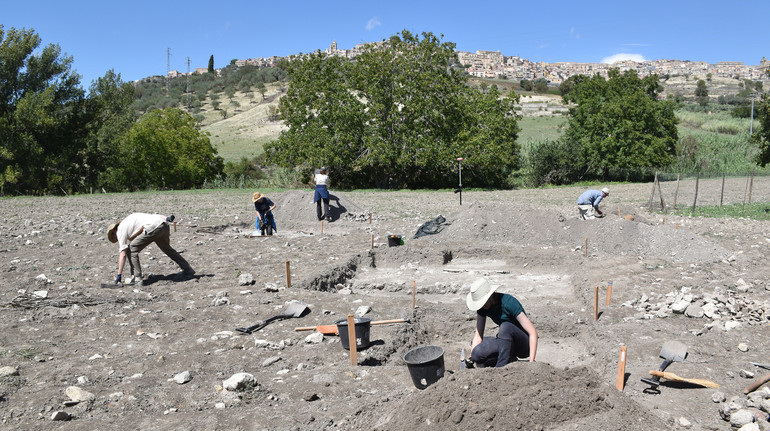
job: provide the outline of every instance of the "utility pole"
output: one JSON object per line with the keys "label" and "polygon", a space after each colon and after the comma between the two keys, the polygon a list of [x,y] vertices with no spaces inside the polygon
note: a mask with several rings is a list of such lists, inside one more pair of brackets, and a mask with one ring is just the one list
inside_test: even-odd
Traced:
{"label": "utility pole", "polygon": [[187,57],[187,65],[186,86],[186,103],[188,112],[189,112],[191,108],[190,99],[190,59],[191,58]]}
{"label": "utility pole", "polygon": [[167,65],[166,84],[166,94],[169,94],[169,85],[170,65],[170,58],[171,54],[170,51],[170,47],[167,47]]}

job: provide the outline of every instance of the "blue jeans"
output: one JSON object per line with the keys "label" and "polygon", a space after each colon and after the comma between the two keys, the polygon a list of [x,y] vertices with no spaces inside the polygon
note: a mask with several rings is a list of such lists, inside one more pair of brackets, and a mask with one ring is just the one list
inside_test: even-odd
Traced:
{"label": "blue jeans", "polygon": [[500,326],[496,338],[485,337],[483,341],[474,348],[471,354],[471,359],[478,367],[491,367],[489,366],[501,367],[520,358],[529,357],[529,335],[519,326],[510,322],[503,322]]}

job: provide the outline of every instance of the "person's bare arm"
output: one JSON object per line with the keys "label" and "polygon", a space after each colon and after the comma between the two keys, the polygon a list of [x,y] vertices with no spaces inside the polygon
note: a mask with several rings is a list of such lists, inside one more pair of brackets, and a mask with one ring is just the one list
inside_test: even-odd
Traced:
{"label": "person's bare arm", "polygon": [[529,361],[534,363],[536,354],[538,342],[538,334],[534,326],[526,314],[522,312],[516,318],[523,328],[529,335],[530,353]]}
{"label": "person's bare arm", "polygon": [[143,226],[132,236],[131,236],[128,238],[129,242],[134,240],[137,237],[144,231],[144,227]]}
{"label": "person's bare arm", "polygon": [[125,249],[121,251],[120,251],[118,259],[118,275],[122,275],[122,274],[126,260],[127,254]]}
{"label": "person's bare arm", "polygon": [[472,342],[471,349],[471,353],[475,347],[482,342],[485,329],[486,317],[481,315],[477,315],[476,326]]}

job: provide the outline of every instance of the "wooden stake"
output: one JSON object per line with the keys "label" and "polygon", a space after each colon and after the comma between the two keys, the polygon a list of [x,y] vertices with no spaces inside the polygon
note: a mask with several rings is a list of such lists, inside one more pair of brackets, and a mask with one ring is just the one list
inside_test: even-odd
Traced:
{"label": "wooden stake", "polygon": [[618,365],[618,370],[616,387],[618,391],[623,391],[624,388],[625,374],[626,356],[627,350],[626,346],[620,346],[620,357]]}
{"label": "wooden stake", "polygon": [[587,237],[585,238],[584,251],[584,257],[587,257]]}
{"label": "wooden stake", "polygon": [[290,265],[290,261],[286,261],[285,263],[286,267],[286,280],[287,288],[290,288],[291,286],[291,280]]}
{"label": "wooden stake", "polygon": [[675,230],[678,231],[678,223],[676,223],[675,226]]}
{"label": "wooden stake", "polygon": [[369,216],[369,223],[371,226],[372,222],[372,214],[370,211]]}
{"label": "wooden stake", "polygon": [[723,203],[724,188],[725,180],[725,173],[723,173],[721,190],[720,197],[720,208],[722,207]]}
{"label": "wooden stake", "polygon": [[662,221],[662,225],[665,225],[665,218],[663,218]]}
{"label": "wooden stake", "polygon": [[598,320],[598,293],[599,287],[597,286],[599,285],[595,286],[594,297],[594,321]]}
{"label": "wooden stake", "polygon": [[323,234],[324,224],[323,219],[321,222],[321,234]]}
{"label": "wooden stake", "polygon": [[699,181],[699,177],[700,173],[699,172],[696,174],[696,178],[695,193],[694,200],[692,208],[691,215],[695,216],[694,215],[694,213],[696,206],[698,191]]}
{"label": "wooden stake", "polygon": [[355,322],[354,315],[351,314],[347,316],[348,328],[348,335],[350,355],[351,365],[353,366],[357,366],[357,354],[356,335]]}
{"label": "wooden stake", "polygon": [[416,305],[416,281],[413,280],[412,299],[412,308],[414,309]]}
{"label": "wooden stake", "polygon": [[745,207],[747,192],[748,194],[749,178],[747,177],[746,187],[745,189],[744,196],[743,200],[742,207]]}
{"label": "wooden stake", "polygon": [[652,211],[652,207],[655,190],[655,187],[658,181],[658,172],[656,171],[653,184],[652,186],[652,190],[650,198],[648,204],[648,209]]}
{"label": "wooden stake", "polygon": [[661,209],[662,209],[664,213],[667,212],[663,196],[660,184],[660,182],[656,177],[656,182],[660,198],[661,205]]}
{"label": "wooden stake", "polygon": [[673,206],[674,209],[676,209],[677,200],[678,194],[679,185],[680,177],[680,173],[678,173],[677,176],[677,181],[674,199]]}
{"label": "wooden stake", "polygon": [[175,220],[174,225],[174,232],[177,232],[177,223]]}
{"label": "wooden stake", "polygon": [[619,207],[618,208],[618,217],[621,217],[621,211]]}
{"label": "wooden stake", "polygon": [[609,281],[608,283],[608,287],[606,297],[606,306],[609,306],[610,304],[611,295],[612,293],[613,281]]}
{"label": "wooden stake", "polygon": [[752,171],[750,178],[751,178],[749,188],[748,202],[750,205],[752,201],[752,197],[753,181],[754,174]]}
{"label": "wooden stake", "polygon": [[371,237],[371,247],[369,248],[373,249],[374,245],[374,234],[372,234]]}

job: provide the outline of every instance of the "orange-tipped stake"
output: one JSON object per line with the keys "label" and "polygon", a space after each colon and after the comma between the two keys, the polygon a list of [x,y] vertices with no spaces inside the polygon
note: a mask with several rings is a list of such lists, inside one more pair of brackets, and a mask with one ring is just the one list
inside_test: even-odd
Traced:
{"label": "orange-tipped stake", "polygon": [[599,287],[597,286],[599,285],[595,286],[594,299],[594,321],[598,320],[598,293]]}
{"label": "orange-tipped stake", "polygon": [[355,320],[353,315],[347,315],[348,329],[348,335],[350,355],[351,365],[356,367],[357,363],[357,352],[356,337]]}
{"label": "orange-tipped stake", "polygon": [[626,346],[620,346],[620,357],[618,365],[618,369],[616,387],[618,391],[623,391],[624,387],[625,374],[626,356],[626,350],[627,350]]}
{"label": "orange-tipped stake", "polygon": [[610,301],[612,292],[613,282],[611,281],[608,282],[608,287],[607,292],[605,305],[608,306],[610,305]]}
{"label": "orange-tipped stake", "polygon": [[416,297],[415,299],[416,293],[416,281],[413,280],[412,299],[412,307],[414,310],[416,303]]}
{"label": "orange-tipped stake", "polygon": [[285,263],[286,267],[286,280],[287,288],[290,288],[291,286],[291,278],[290,265],[290,261],[286,261]]}

